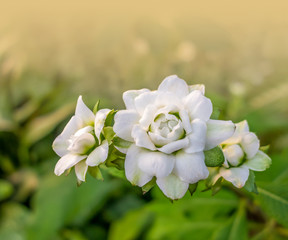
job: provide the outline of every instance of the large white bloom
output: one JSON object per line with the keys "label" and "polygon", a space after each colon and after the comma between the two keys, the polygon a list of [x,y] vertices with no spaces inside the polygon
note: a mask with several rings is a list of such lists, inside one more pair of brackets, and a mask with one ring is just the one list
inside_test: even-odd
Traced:
{"label": "large white bloom", "polygon": [[217,178],[221,176],[225,179],[230,182],[235,186],[239,188],[244,186],[249,176],[249,169],[256,171],[264,171],[271,165],[271,161],[270,157],[260,150],[259,151],[260,144],[259,140],[255,134],[249,131],[249,127],[247,121],[245,120],[235,125],[237,126],[234,135],[229,139],[225,141],[221,144],[225,158],[225,161],[218,174]]}
{"label": "large white bloom", "polygon": [[79,181],[85,181],[85,177],[89,166],[97,166],[107,159],[108,151],[108,144],[107,140],[101,141],[100,136],[107,114],[111,111],[108,109],[102,109],[97,112],[96,116],[84,103],[81,96],[79,96],[77,103],[75,114],[66,125],[62,133],[57,137],[53,143],[53,149],[61,158],[57,163],[54,170],[55,174],[59,176],[66,170],[74,166],[76,175]]}
{"label": "large white bloom", "polygon": [[133,143],[128,149],[125,162],[125,173],[127,178],[131,183],[141,187],[148,183],[155,175],[157,184],[166,196],[172,199],[177,199],[183,197],[190,184],[195,183],[202,179],[206,179],[210,173],[205,165],[203,151],[211,149],[230,137],[234,132],[234,124],[230,121],[209,120],[212,112],[212,104],[210,100],[204,96],[204,85],[196,85],[188,86],[185,81],[174,75],[165,78],[156,91],[151,91],[147,89],[135,90],[126,91],[123,95],[123,99],[127,109],[119,111],[115,116],[115,123],[113,128],[117,136]]}

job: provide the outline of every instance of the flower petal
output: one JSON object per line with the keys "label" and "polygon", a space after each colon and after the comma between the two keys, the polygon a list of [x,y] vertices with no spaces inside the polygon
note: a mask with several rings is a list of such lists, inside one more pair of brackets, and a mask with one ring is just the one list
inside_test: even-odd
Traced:
{"label": "flower petal", "polygon": [[159,86],[158,89],[158,91],[169,92],[171,92],[175,94],[180,98],[184,97],[189,94],[188,86],[185,81],[177,77],[179,76],[176,75],[173,75],[166,77]]}
{"label": "flower petal", "polygon": [[249,128],[248,124],[246,120],[240,122],[235,124],[235,131],[233,135],[228,139],[221,143],[224,144],[236,144],[240,143],[241,139],[243,135],[244,134],[249,132]]}
{"label": "flower petal", "polygon": [[231,165],[236,167],[237,166],[242,162],[242,158],[244,157],[244,153],[241,147],[237,144],[232,144],[234,145],[229,145],[223,149],[224,157],[225,155],[225,160],[227,160]]}
{"label": "flower petal", "polygon": [[185,150],[186,153],[193,153],[203,151],[205,146],[206,138],[207,127],[205,122],[199,119],[194,119],[191,124],[191,128],[192,130],[190,134],[188,136],[189,141],[189,145]]}
{"label": "flower petal", "polygon": [[142,116],[144,112],[144,111],[148,105],[153,104],[157,96],[157,92],[153,91],[154,92],[148,91],[150,92],[145,92],[136,97],[134,102],[135,106],[136,109],[138,113]]}
{"label": "flower petal", "polygon": [[192,127],[191,125],[189,116],[186,110],[183,109],[179,111],[179,115],[183,125],[184,130],[185,128],[186,135],[190,134],[192,131]]}
{"label": "flower petal", "polygon": [[255,156],[255,155],[258,151],[260,146],[260,142],[256,135],[254,133],[250,132],[246,134],[242,137],[241,142],[242,143],[240,143],[243,149],[247,156],[247,158],[251,158]]}
{"label": "flower petal", "polygon": [[181,149],[186,148],[189,144],[189,140],[186,136],[186,138],[171,142],[167,144],[160,148],[156,148],[160,151],[167,154],[170,154]]}
{"label": "flower petal", "polygon": [[250,169],[256,171],[263,171],[270,167],[270,166],[272,162],[271,158],[263,152],[262,151],[258,151],[254,157],[250,159],[247,160],[243,165],[247,166]]}
{"label": "flower petal", "polygon": [[94,122],[95,116],[91,110],[85,105],[82,99],[82,96],[78,96],[80,97],[78,98],[75,112],[75,116],[76,116],[82,120],[85,125],[92,125]]}
{"label": "flower petal", "polygon": [[87,158],[86,163],[89,166],[97,166],[102,163],[107,159],[109,147],[108,142],[107,140],[104,140],[101,145],[96,148],[89,154]]}
{"label": "flower petal", "polygon": [[162,178],[157,178],[156,182],[159,187],[164,194],[169,198],[174,200],[182,198],[188,190],[189,184],[180,180],[178,177],[173,174],[170,174],[169,176]]}
{"label": "flower petal", "polygon": [[220,174],[223,178],[232,183],[235,187],[240,188],[242,188],[245,184],[249,176],[249,169],[245,166],[241,165],[243,166],[237,167],[233,167],[228,169],[224,168],[220,168]]}
{"label": "flower petal", "polygon": [[211,149],[215,147],[224,141],[229,138],[233,135],[235,130],[235,126],[233,122],[232,121],[212,120],[210,119],[207,123],[207,128],[206,143],[205,150],[207,150]]}
{"label": "flower petal", "polygon": [[139,125],[138,124],[133,126],[131,135],[135,142],[136,146],[141,147],[152,150],[156,150],[156,148],[154,144],[152,142],[146,131]]}
{"label": "flower petal", "polygon": [[146,89],[141,89],[139,90],[130,90],[123,93],[123,100],[125,104],[127,110],[128,109],[136,109],[135,106],[135,98],[141,94],[145,92],[150,92],[150,90]]}
{"label": "flower petal", "polygon": [[72,142],[69,146],[68,149],[71,153],[80,154],[78,155],[85,154],[95,145],[95,139],[93,135],[89,133],[85,133],[73,138]]}
{"label": "flower petal", "polygon": [[172,155],[168,155],[160,152],[154,152],[142,149],[139,153],[137,157],[138,159],[138,165],[141,170],[147,174],[151,176],[155,176],[161,178],[169,175],[172,171],[174,167],[175,159],[176,158]]}
{"label": "flower petal", "polygon": [[100,135],[102,130],[104,126],[105,121],[108,114],[111,110],[109,109],[102,109],[100,110],[96,113],[94,127],[95,134],[98,139],[100,139]]}
{"label": "flower petal", "polygon": [[157,110],[156,106],[152,105],[148,105],[144,111],[142,116],[140,120],[139,121],[140,124],[142,128],[146,130],[147,132],[150,125],[154,119],[155,118],[155,114]]}
{"label": "flower petal", "polygon": [[75,165],[75,172],[78,180],[81,181],[85,182],[86,174],[88,169],[88,165],[85,162],[85,160],[83,160],[81,161]]}
{"label": "flower petal", "polygon": [[205,92],[205,85],[203,84],[194,84],[196,85],[192,85],[188,86],[189,90],[189,92],[191,92],[195,90],[199,90],[204,96]]}
{"label": "flower petal", "polygon": [[176,176],[178,176],[180,180],[185,182],[188,183],[195,183],[199,181],[200,180],[205,179],[208,177],[209,173],[204,161],[205,157],[203,152],[188,154],[183,151],[179,151],[176,155],[176,156],[175,166],[173,172]]}
{"label": "flower petal", "polygon": [[79,122],[75,116],[73,116],[69,121],[62,132],[54,141],[52,147],[56,154],[61,157],[68,153],[68,151],[67,149],[69,145],[69,143],[68,141],[73,134],[79,129]]}
{"label": "flower petal", "polygon": [[119,110],[115,115],[114,119],[115,123],[114,124],[113,129],[117,136],[125,140],[129,141],[133,141],[133,139],[131,136],[132,129],[135,124],[138,124],[139,118],[140,118],[138,113],[136,111],[132,110]]}
{"label": "flower petal", "polygon": [[76,164],[88,156],[84,155],[68,154],[67,154],[60,158],[60,159],[57,163],[55,167],[54,172],[57,176],[59,176],[66,170],[72,167]]}
{"label": "flower petal", "polygon": [[133,144],[128,149],[125,161],[125,173],[126,177],[132,184],[137,185],[141,187],[143,186],[151,180],[153,176],[146,173],[139,169],[138,165],[138,161],[140,154],[142,151],[142,149],[138,147],[137,147]]}
{"label": "flower petal", "polygon": [[184,99],[184,103],[189,113],[191,119],[195,119],[198,118],[204,121],[207,121],[210,117],[212,113],[213,108],[212,105],[211,100],[204,96],[203,96],[202,92],[198,90],[194,90]]}

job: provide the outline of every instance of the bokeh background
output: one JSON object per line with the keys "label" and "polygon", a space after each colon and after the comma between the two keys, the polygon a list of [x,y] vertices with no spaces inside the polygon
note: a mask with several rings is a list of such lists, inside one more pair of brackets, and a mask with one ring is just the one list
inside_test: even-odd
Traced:
{"label": "bokeh background", "polygon": [[[224,1],[144,1],[62,1],[0,0],[0,239],[22,240],[69,239],[77,240],[104,239],[242,239],[288,239],[288,89],[288,4],[286,0],[264,1]],[[245,191],[231,190],[231,186],[224,187],[217,195],[211,198],[211,192],[201,192],[201,186],[192,198],[188,194],[182,199],[171,204],[156,187],[143,196],[140,190],[121,178],[104,173],[105,181],[98,181],[88,176],[87,182],[76,188],[76,179],[73,172],[68,176],[55,177],[53,171],[58,158],[51,148],[52,141],[61,131],[73,113],[78,95],[83,95],[85,103],[92,108],[97,100],[101,98],[101,107],[120,109],[124,107],[121,96],[125,90],[144,88],[156,89],[165,76],[176,74],[190,84],[201,83],[206,84],[206,94],[221,111],[221,119],[237,121],[247,119],[251,128],[259,137],[262,145],[270,145],[269,153],[273,161],[272,167],[264,173],[256,173],[256,182],[265,189],[266,194],[253,195]]]}

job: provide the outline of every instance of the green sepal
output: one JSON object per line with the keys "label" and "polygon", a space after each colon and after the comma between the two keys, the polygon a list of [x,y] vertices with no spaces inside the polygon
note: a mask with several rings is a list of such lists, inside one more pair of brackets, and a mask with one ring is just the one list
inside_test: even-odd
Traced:
{"label": "green sepal", "polygon": [[130,142],[116,136],[115,136],[112,141],[115,146],[121,148],[129,148],[131,146],[132,142]]}
{"label": "green sepal", "polygon": [[195,192],[198,186],[198,181],[197,183],[191,184],[190,184],[188,189],[190,193],[190,194],[192,197]]}
{"label": "green sepal", "polygon": [[113,131],[113,127],[109,126],[105,127],[104,127],[102,131],[105,139],[108,141],[109,145],[111,144],[113,139],[115,135],[115,132]]}
{"label": "green sepal", "polygon": [[257,185],[256,187],[255,180],[255,175],[253,171],[249,169],[249,176],[244,186],[244,190],[245,189],[249,192],[254,192],[252,193],[258,194]]}
{"label": "green sepal", "polygon": [[80,187],[83,182],[77,179],[77,187]]}
{"label": "green sepal", "polygon": [[90,167],[89,166],[88,171],[90,175],[98,180],[99,180],[103,181],[104,179],[102,174],[98,166],[94,166],[96,167]]}
{"label": "green sepal", "polygon": [[212,196],[213,196],[220,191],[222,187],[223,177],[220,177],[212,187],[211,186]]}
{"label": "green sepal", "polygon": [[104,125],[105,127],[110,126],[112,127],[114,124],[114,117],[117,111],[113,110],[111,110],[107,115],[107,117],[106,117]]}
{"label": "green sepal", "polygon": [[265,153],[267,153],[270,147],[270,145],[264,145],[266,146],[262,146],[258,149],[264,152]]}
{"label": "green sepal", "polygon": [[100,100],[98,100],[94,106],[93,109],[93,113],[96,114],[98,112],[100,103]]}
{"label": "green sepal", "polygon": [[145,194],[151,189],[155,186],[156,182],[156,178],[154,177],[153,176],[152,180],[145,184],[142,188],[143,195],[144,194]]}
{"label": "green sepal", "polygon": [[213,111],[210,117],[210,119],[218,120],[221,112],[219,108],[215,107],[213,107]]}
{"label": "green sepal", "polygon": [[120,170],[123,170],[124,168],[125,154],[119,152],[112,144],[109,149],[108,158],[107,158],[105,163],[107,167],[114,167]]}
{"label": "green sepal", "polygon": [[112,176],[123,179],[127,180],[126,179],[125,174],[123,170],[120,170],[114,167],[108,167],[103,164],[100,165],[101,170],[105,171],[106,172]]}
{"label": "green sepal", "polygon": [[205,163],[207,167],[218,167],[222,165],[224,163],[225,159],[223,152],[221,148],[222,147],[217,146],[217,147],[211,149],[207,151],[204,151],[205,157]]}

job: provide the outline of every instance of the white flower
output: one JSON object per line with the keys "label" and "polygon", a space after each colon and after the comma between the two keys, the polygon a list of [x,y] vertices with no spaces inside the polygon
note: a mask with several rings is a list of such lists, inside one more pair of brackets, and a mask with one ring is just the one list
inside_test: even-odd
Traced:
{"label": "white flower", "polygon": [[107,159],[108,151],[108,144],[107,140],[101,141],[100,136],[107,114],[111,111],[108,109],[102,109],[97,112],[96,116],[84,103],[81,96],[79,96],[74,116],[70,120],[65,127],[62,133],[57,137],[53,143],[53,149],[61,158],[57,163],[54,170],[55,174],[59,176],[66,170],[74,166],[76,175],[79,181],[85,181],[85,177],[89,166],[97,166]]}
{"label": "white flower", "polygon": [[209,173],[205,164],[203,151],[210,149],[218,145],[225,140],[232,136],[234,132],[234,124],[230,121],[225,121],[209,120],[212,112],[212,104],[210,100],[204,96],[204,85],[196,85],[188,86],[185,81],[174,75],[165,78],[156,91],[151,91],[147,89],[135,90],[126,91],[123,95],[123,99],[127,109],[119,111],[115,116],[115,123],[113,129],[118,137],[134,143],[128,148],[125,163],[125,173],[127,178],[131,183],[141,187],[148,183],[155,175],[157,184],[166,196],[172,199],[177,199],[183,197],[191,183],[195,183],[208,177]]}
{"label": "white flower", "polygon": [[263,152],[259,150],[260,144],[259,140],[255,134],[249,131],[249,127],[246,120],[236,124],[236,129],[234,134],[231,138],[227,140],[222,143],[223,152],[225,157],[225,161],[222,167],[220,168],[219,173],[216,179],[221,176],[225,179],[230,182],[236,187],[240,188],[244,186],[249,176],[249,169],[256,171],[263,171],[267,169],[271,164],[271,159]]}

